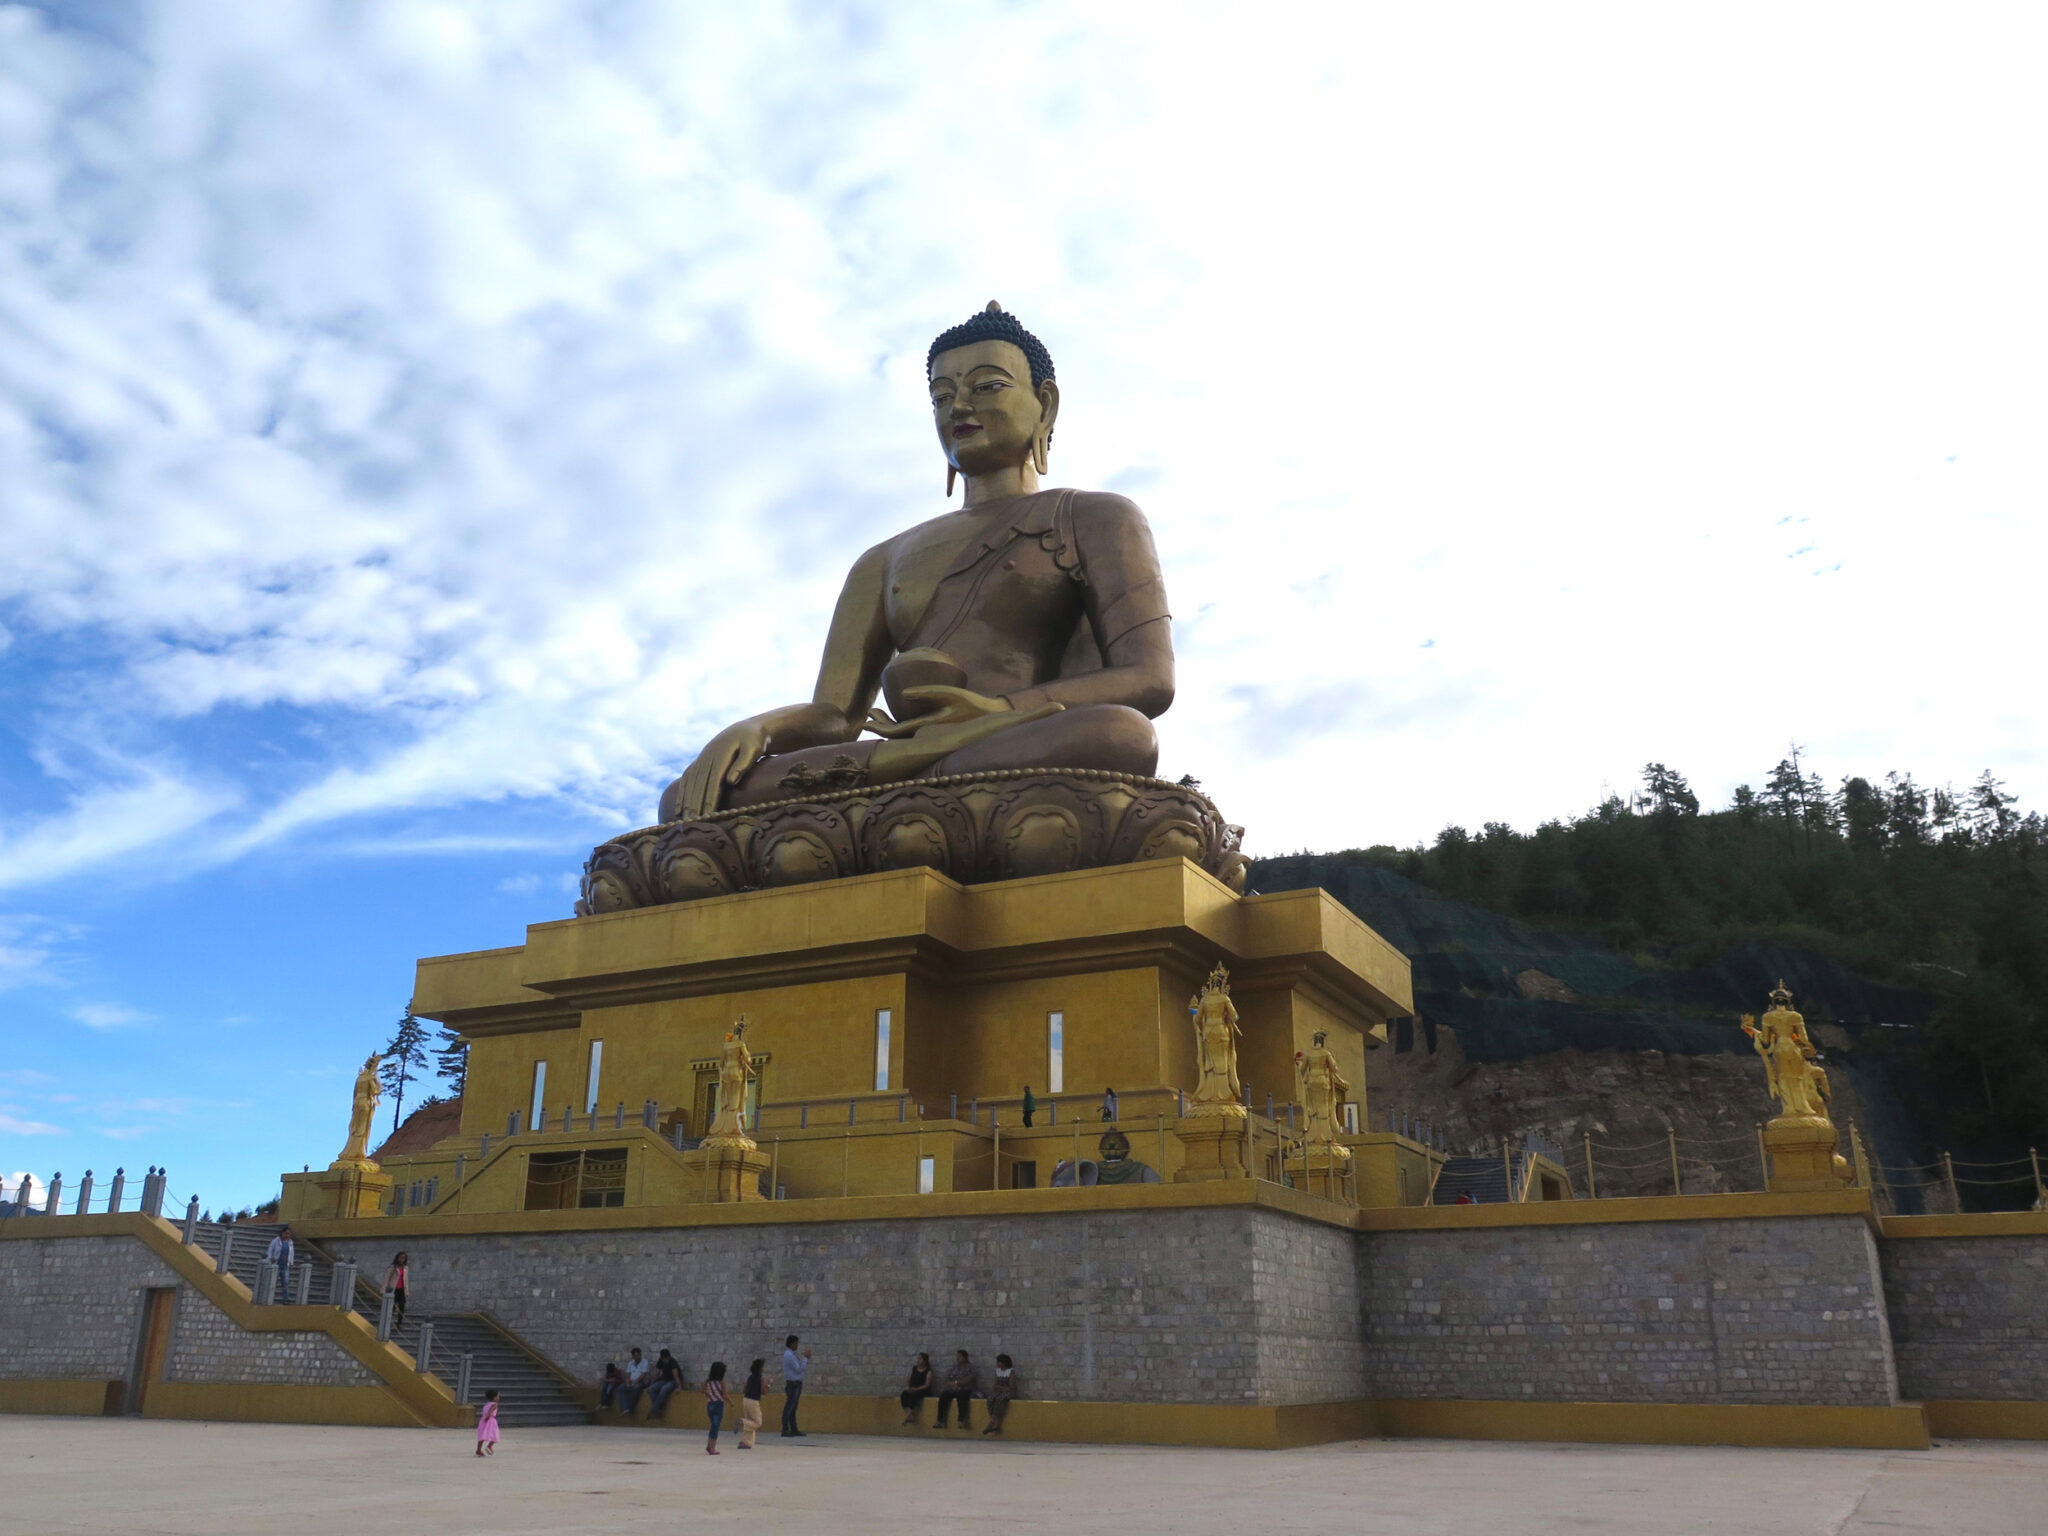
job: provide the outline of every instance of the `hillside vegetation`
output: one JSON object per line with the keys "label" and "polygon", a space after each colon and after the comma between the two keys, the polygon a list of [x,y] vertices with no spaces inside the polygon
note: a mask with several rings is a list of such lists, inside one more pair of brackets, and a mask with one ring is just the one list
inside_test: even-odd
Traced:
{"label": "hillside vegetation", "polygon": [[2048,1140],[2048,827],[2038,813],[2024,814],[1989,772],[1965,791],[1923,786],[1905,774],[1846,778],[1833,789],[1803,770],[1796,751],[1773,769],[1760,789],[1744,784],[1724,809],[1704,811],[1682,774],[1656,762],[1643,769],[1643,791],[1524,833],[1502,823],[1446,827],[1429,847],[1380,847],[1260,861],[1253,884],[1269,889],[1315,883],[1342,892],[1346,866],[1388,870],[1451,899],[1498,912],[1532,927],[1578,935],[1635,955],[1644,966],[1707,967],[1735,947],[1813,951],[1873,981],[1927,998],[1926,1021],[1898,1046],[1959,1140],[1985,1147],[2022,1148]]}

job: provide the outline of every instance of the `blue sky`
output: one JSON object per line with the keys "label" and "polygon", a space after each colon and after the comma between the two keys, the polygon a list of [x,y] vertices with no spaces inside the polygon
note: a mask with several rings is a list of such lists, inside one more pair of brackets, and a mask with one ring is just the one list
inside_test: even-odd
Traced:
{"label": "blue sky", "polygon": [[2035,8],[1498,6],[271,4],[0,5],[0,1172],[169,1164],[174,1190],[239,1204],[339,1147],[349,1071],[390,1029],[419,955],[500,944],[570,909],[567,885],[591,843],[649,818],[659,788],[719,725],[807,693],[829,603],[854,553],[945,504],[919,380],[928,337],[996,296],[1050,343],[1065,393],[1053,480],[1125,490],[1149,509],[1166,564],[1182,670],[1161,767],[1198,775],[1259,851],[1425,839],[1445,823],[1569,815],[1658,758],[1717,801],[1800,740],[1823,775],[1905,768],[1937,783],[1993,769],[2033,807],[2048,799],[2048,735],[2037,698],[2048,254],[2038,203],[2043,21]]}

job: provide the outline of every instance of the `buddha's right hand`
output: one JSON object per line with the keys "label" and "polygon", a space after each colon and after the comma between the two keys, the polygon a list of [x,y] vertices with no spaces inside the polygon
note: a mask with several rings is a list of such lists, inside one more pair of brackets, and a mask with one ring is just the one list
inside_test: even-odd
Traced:
{"label": "buddha's right hand", "polygon": [[700,818],[716,813],[727,788],[736,784],[766,751],[769,732],[767,722],[759,717],[736,723],[715,735],[664,798],[659,813],[661,822]]}

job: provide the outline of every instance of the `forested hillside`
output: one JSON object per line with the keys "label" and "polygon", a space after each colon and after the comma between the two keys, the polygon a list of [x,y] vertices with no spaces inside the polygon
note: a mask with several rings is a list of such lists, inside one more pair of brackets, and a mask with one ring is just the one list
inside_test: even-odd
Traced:
{"label": "forested hillside", "polygon": [[[1727,808],[1704,811],[1681,773],[1657,763],[1644,768],[1642,791],[1524,833],[1498,822],[1445,828],[1429,847],[1384,847],[1258,861],[1252,883],[1263,890],[1322,884],[1372,921],[1386,885],[1367,872],[1391,872],[1441,897],[1604,947],[1629,960],[1643,982],[1572,1002],[1640,1009],[1659,972],[1670,974],[1665,1018],[1731,1006],[1734,997],[1678,985],[1682,977],[1742,975],[1742,988],[1755,988],[1766,966],[1794,965],[1818,977],[1798,1003],[1815,1019],[1905,1026],[1885,1033],[1885,1046],[1915,1102],[1906,1107],[1937,1143],[2019,1151],[2048,1140],[2048,825],[2020,808],[1988,772],[1964,792],[1921,785],[1905,774],[1847,778],[1832,788],[1805,771],[1795,751],[1757,787],[1740,786]],[[1456,987],[1463,999],[1484,994],[1484,979]],[[1743,991],[1751,1012],[1767,1004]]]}

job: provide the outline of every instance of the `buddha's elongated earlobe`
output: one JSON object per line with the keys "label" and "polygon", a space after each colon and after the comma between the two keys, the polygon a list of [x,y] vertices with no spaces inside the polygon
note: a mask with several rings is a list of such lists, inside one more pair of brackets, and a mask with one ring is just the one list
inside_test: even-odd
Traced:
{"label": "buddha's elongated earlobe", "polygon": [[957,468],[949,463],[947,471],[946,495],[949,499],[954,495]]}
{"label": "buddha's elongated earlobe", "polygon": [[1048,458],[1051,433],[1048,431],[1034,436],[1032,443],[1032,462],[1037,473],[1042,476],[1048,472]]}

